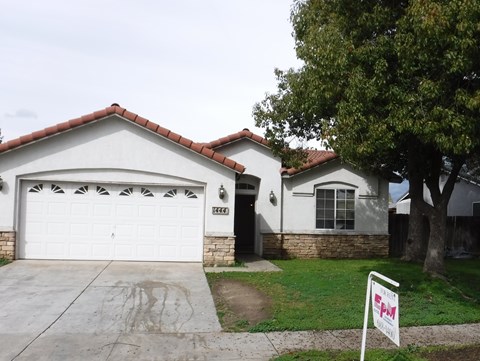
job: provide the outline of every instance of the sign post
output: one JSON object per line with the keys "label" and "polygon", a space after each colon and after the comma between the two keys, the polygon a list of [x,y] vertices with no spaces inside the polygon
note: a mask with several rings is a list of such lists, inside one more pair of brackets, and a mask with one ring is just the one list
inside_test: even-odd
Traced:
{"label": "sign post", "polygon": [[374,325],[383,333],[388,337],[398,346],[400,345],[399,336],[399,316],[398,295],[376,282],[372,281],[372,277],[376,277],[385,281],[396,287],[399,287],[399,283],[391,279],[376,272],[372,271],[368,277],[367,290],[365,306],[365,314],[362,338],[361,355],[360,361],[364,361],[368,320],[368,316],[370,303],[370,298],[373,292],[372,305]]}

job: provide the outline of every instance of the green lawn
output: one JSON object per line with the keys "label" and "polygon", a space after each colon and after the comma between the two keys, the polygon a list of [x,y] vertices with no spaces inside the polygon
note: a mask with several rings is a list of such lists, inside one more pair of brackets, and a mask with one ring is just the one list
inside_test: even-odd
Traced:
{"label": "green lawn", "polygon": [[[465,355],[464,360],[475,360],[480,351],[480,345],[474,345],[472,346],[452,346],[446,347],[442,346],[426,347],[415,347],[387,350],[367,350],[365,354],[365,360],[386,361],[413,361],[446,360],[450,359],[453,353],[457,356],[456,360],[459,360],[459,354]],[[311,351],[292,353],[271,359],[273,361],[354,361],[360,359],[360,351]]]}
{"label": "green lawn", "polygon": [[221,278],[237,279],[251,284],[271,297],[273,301],[273,317],[251,328],[252,332],[291,330],[313,330],[363,328],[363,321],[367,277],[370,271],[376,271],[400,283],[398,291],[400,303],[400,326],[407,326],[480,322],[480,260],[468,260],[448,261],[447,266],[449,277],[448,281],[433,279],[423,274],[421,265],[405,263],[398,260],[383,259],[379,260],[303,260],[273,261],[284,271],[275,273],[241,273],[229,272],[207,274],[210,284]]}

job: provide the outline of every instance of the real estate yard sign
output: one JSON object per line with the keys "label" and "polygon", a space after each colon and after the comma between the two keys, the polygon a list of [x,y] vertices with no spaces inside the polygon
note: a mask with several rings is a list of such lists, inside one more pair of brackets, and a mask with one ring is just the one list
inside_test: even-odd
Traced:
{"label": "real estate yard sign", "polygon": [[372,281],[372,305],[374,326],[389,338],[398,346],[400,346],[399,335],[398,295],[375,281]]}
{"label": "real estate yard sign", "polygon": [[370,305],[370,298],[372,298],[372,304],[374,325],[398,346],[400,346],[399,335],[399,314],[398,295],[380,284],[372,280],[372,276],[378,278],[396,287],[399,287],[399,283],[379,273],[372,271],[368,277],[367,289],[365,305],[364,325],[363,329],[360,361],[364,361],[368,321],[368,316]]}

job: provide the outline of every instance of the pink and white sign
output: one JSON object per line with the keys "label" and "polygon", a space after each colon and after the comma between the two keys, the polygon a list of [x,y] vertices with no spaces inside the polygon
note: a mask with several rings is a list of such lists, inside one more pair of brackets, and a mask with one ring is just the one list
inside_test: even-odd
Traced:
{"label": "pink and white sign", "polygon": [[372,301],[373,319],[375,327],[377,328],[389,338],[398,346],[400,346],[399,333],[399,318],[398,295],[375,281],[372,281]]}

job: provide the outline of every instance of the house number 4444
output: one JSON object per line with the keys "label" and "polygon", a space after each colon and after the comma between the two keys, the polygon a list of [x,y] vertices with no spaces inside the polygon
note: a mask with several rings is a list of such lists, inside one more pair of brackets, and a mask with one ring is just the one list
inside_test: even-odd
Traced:
{"label": "house number 4444", "polygon": [[229,213],[229,208],[227,207],[212,207],[212,214],[215,215],[228,215]]}

